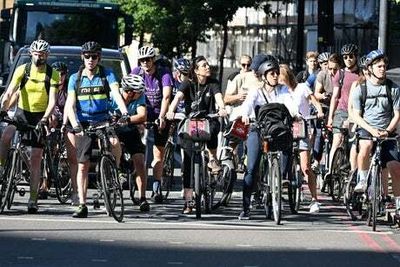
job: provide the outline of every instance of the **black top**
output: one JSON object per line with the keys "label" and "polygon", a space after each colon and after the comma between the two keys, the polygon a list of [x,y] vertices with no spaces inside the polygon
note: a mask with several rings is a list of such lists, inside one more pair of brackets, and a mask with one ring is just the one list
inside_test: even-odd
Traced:
{"label": "black top", "polygon": [[189,115],[192,111],[195,112],[201,111],[210,114],[216,113],[216,107],[215,94],[221,93],[218,81],[212,78],[208,78],[205,84],[199,84],[192,81],[183,81],[179,89],[184,95],[185,111],[186,115]]}

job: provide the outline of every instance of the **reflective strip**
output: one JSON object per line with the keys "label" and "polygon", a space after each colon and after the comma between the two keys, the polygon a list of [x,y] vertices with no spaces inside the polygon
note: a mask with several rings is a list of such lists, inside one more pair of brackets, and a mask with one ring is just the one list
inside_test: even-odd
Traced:
{"label": "reflective strip", "polygon": [[101,94],[97,95],[80,95],[76,98],[79,100],[91,100],[95,99],[96,100],[100,100],[107,99],[107,95]]}

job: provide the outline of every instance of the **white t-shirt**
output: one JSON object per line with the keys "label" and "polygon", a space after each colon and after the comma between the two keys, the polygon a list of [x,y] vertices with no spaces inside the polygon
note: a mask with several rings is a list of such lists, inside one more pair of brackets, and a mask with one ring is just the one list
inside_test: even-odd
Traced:
{"label": "white t-shirt", "polygon": [[289,90],[290,97],[293,102],[292,101],[293,109],[297,107],[297,113],[299,113],[304,117],[306,117],[310,115],[310,106],[309,97],[312,93],[311,89],[304,83],[299,83],[295,89],[293,91]]}

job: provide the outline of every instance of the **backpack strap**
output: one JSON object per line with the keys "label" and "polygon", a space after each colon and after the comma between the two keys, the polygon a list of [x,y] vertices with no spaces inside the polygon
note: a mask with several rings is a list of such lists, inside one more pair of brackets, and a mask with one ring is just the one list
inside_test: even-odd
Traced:
{"label": "backpack strap", "polygon": [[366,81],[365,81],[360,84],[361,94],[361,117],[363,117],[365,108],[365,105],[367,97],[367,88]]}
{"label": "backpack strap", "polygon": [[[44,83],[46,92],[49,97],[50,86],[51,84],[51,80],[53,69],[50,65],[46,64],[46,71]],[[30,77],[30,73],[32,64],[31,62],[25,64],[24,73],[22,80],[21,80],[19,88],[22,89],[24,88],[26,84]]]}
{"label": "backpack strap", "polygon": [[[99,75],[101,79],[102,85],[106,92],[107,98],[108,100],[110,97],[110,90],[111,90],[106,76],[105,73],[104,67],[100,65],[98,65],[99,69]],[[82,73],[84,69],[84,65],[81,65],[77,73],[77,75],[75,87],[75,92],[77,96],[78,90],[80,88],[81,84]]]}
{"label": "backpack strap", "polygon": [[386,92],[389,104],[389,107],[393,118],[394,113],[393,115],[393,106],[392,89],[393,84],[392,80],[388,79],[386,79]]}
{"label": "backpack strap", "polygon": [[[389,105],[389,109],[393,117],[393,108],[392,89],[393,82],[389,79],[387,79],[386,82],[385,86],[386,92],[386,96],[388,99]],[[367,85],[365,80],[364,82],[360,84],[361,92],[361,118],[364,114],[366,99],[368,98],[367,93]]]}

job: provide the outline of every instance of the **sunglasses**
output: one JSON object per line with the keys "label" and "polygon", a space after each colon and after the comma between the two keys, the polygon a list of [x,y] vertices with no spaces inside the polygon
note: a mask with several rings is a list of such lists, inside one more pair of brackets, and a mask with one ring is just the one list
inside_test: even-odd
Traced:
{"label": "sunglasses", "polygon": [[91,59],[96,60],[100,57],[96,54],[84,54],[84,58],[87,59],[93,58]]}
{"label": "sunglasses", "polygon": [[354,55],[350,54],[348,55],[343,55],[343,58],[344,60],[351,59],[355,58]]}
{"label": "sunglasses", "polygon": [[152,58],[141,58],[143,59],[139,59],[139,62],[150,62]]}
{"label": "sunglasses", "polygon": [[274,70],[270,71],[266,74],[270,74],[272,76],[279,76],[280,73],[278,72],[280,71]]}
{"label": "sunglasses", "polygon": [[242,63],[241,65],[243,68],[248,67],[250,67],[251,64],[246,64]]}

